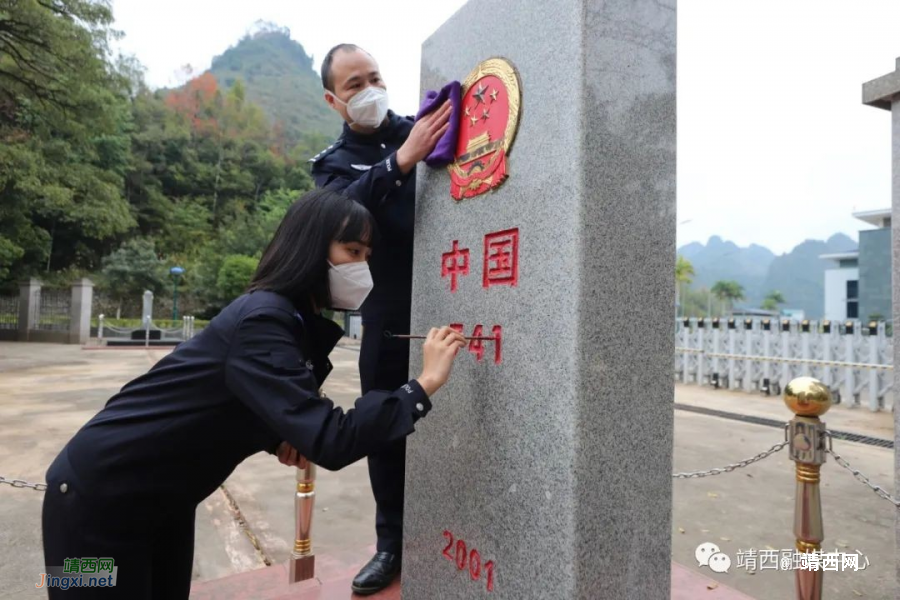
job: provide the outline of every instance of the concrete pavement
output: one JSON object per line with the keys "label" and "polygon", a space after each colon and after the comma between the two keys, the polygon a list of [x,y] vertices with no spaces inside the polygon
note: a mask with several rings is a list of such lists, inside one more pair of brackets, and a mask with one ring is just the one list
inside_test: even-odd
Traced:
{"label": "concrete pavement", "polygon": [[[127,381],[145,371],[169,350],[83,350],[75,346],[0,343],[0,475],[40,482],[49,463],[68,438]],[[793,573],[761,569],[752,574],[737,565],[737,550],[791,549],[794,484],[793,465],[783,451],[757,464],[723,475],[674,482],[672,559],[693,571],[761,600],[792,598]],[[194,578],[198,583],[286,562],[292,545],[294,472],[263,453],[239,466],[223,487],[198,507]],[[825,598],[895,598],[893,529],[895,509],[829,460],[822,471],[822,492],[825,515],[826,551],[861,552],[871,561],[866,571],[825,573]],[[369,557],[374,541],[374,509],[364,460],[336,473],[319,470],[313,546],[321,560],[360,565]],[[781,440],[780,429],[679,410],[675,411],[675,471],[707,469],[751,457]],[[42,568],[40,533],[41,493],[0,484],[0,599],[46,597],[33,587]],[[786,421],[791,416],[780,399],[690,386],[676,386],[676,403]],[[878,483],[892,490],[893,450],[837,440],[834,449]],[[893,439],[891,414],[837,406],[823,418],[830,427],[886,439]],[[336,369],[325,386],[326,393],[343,407],[350,407],[357,396],[356,351],[340,348],[331,356]],[[703,542],[714,542],[733,559],[730,573],[716,574],[694,561],[694,549]]]}

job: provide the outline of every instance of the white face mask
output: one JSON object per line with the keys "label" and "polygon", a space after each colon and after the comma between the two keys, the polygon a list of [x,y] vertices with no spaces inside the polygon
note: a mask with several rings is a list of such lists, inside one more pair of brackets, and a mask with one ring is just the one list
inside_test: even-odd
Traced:
{"label": "white face mask", "polygon": [[355,94],[346,104],[332,93],[332,97],[338,102],[346,106],[348,115],[353,123],[372,128],[377,128],[382,124],[387,114],[389,101],[386,89],[374,86],[370,86]]}
{"label": "white face mask", "polygon": [[357,262],[347,263],[336,266],[329,262],[329,283],[333,309],[352,310],[358,310],[373,288],[373,283],[368,264],[364,262]]}

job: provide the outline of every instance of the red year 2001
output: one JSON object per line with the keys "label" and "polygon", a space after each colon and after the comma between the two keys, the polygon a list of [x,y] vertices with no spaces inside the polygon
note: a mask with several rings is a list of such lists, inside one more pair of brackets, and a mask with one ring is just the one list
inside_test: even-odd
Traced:
{"label": "red year 2001", "polygon": [[486,579],[486,588],[488,592],[492,592],[494,588],[494,561],[488,561],[482,564],[479,552],[474,548],[468,549],[465,541],[459,539],[455,540],[453,535],[449,530],[444,530],[443,535],[447,542],[442,555],[456,565],[457,570],[464,571],[467,566],[470,577],[474,581],[480,580],[483,571]]}

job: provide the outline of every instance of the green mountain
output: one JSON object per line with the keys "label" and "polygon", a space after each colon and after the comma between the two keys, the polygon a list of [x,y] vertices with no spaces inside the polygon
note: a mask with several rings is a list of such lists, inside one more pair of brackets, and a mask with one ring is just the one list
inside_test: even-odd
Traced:
{"label": "green mountain", "polygon": [[844,234],[837,234],[825,241],[807,240],[796,247],[789,253],[775,258],[770,266],[764,286],[766,290],[779,290],[783,292],[789,308],[804,308],[807,316],[813,318],[821,318],[824,313],[824,272],[830,263],[819,258],[819,255],[857,250],[857,243]]}
{"label": "green mountain", "polygon": [[746,300],[740,303],[758,307],[766,292],[763,287],[770,265],[775,258],[774,254],[767,248],[754,244],[744,249],[729,241],[724,241],[718,236],[712,236],[706,244],[695,242],[686,245],[679,249],[678,253],[690,261],[694,268],[693,288],[697,289],[702,288],[711,288],[719,280],[735,280],[744,287]]}
{"label": "green mountain", "polygon": [[267,23],[257,23],[253,30],[235,45],[213,59],[210,70],[223,88],[229,88],[239,79],[245,83],[248,99],[260,106],[274,125],[283,127],[286,138],[292,143],[304,140],[310,141],[311,151],[317,152],[316,144],[328,143],[340,133],[342,121],[338,115],[326,105],[322,97],[321,81],[317,72],[313,70],[312,57],[308,55],[301,44],[291,39],[290,30]]}
{"label": "green mountain", "polygon": [[786,300],[784,308],[803,309],[809,318],[820,318],[824,311],[824,274],[828,262],[820,259],[820,255],[857,249],[857,243],[846,235],[837,234],[825,241],[807,240],[795,247],[791,252],[777,256],[765,247],[754,244],[745,248],[739,247],[731,241],[724,241],[718,236],[711,237],[707,243],[692,242],[678,249],[678,253],[692,263],[695,272],[692,289],[711,288],[718,280],[735,280],[744,287],[746,299],[736,304],[740,307],[759,307],[766,295],[773,290],[781,290]]}

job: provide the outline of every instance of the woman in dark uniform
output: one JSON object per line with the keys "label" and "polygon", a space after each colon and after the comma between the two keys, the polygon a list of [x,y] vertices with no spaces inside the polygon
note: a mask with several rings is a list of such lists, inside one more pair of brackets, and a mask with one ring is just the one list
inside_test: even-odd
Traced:
{"label": "woman in dark uniform", "polygon": [[193,554],[194,518],[197,505],[224,482],[237,465],[256,452],[289,448],[326,469],[338,470],[409,435],[432,406],[428,398],[446,382],[457,350],[464,346],[464,337],[448,328],[432,329],[423,347],[423,374],[392,392],[371,391],[346,412],[317,393],[331,366],[327,357],[342,334],[341,328],[318,313],[323,308],[356,309],[373,285],[366,263],[375,231],[374,221],[363,206],[335,192],[320,190],[308,193],[291,207],[264,254],[247,293],[226,307],[199,335],[177,347],[146,374],[129,383],[69,441],[48,470],[43,515],[44,554],[47,567],[62,567],[72,558],[112,558],[117,571],[114,588],[50,588],[50,598],[186,599],[189,595]]}

